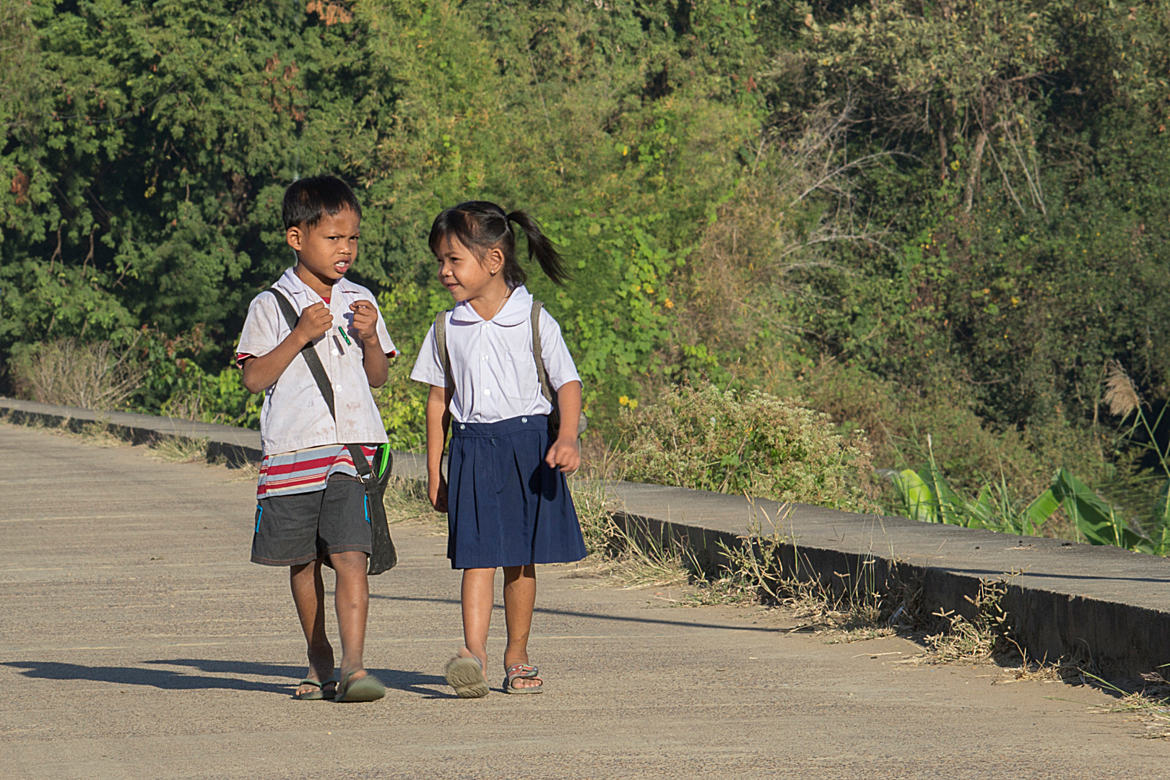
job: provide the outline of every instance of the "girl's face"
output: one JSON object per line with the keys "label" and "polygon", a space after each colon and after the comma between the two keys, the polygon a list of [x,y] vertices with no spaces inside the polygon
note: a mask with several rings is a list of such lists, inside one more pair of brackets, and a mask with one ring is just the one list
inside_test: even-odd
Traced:
{"label": "girl's face", "polygon": [[457,302],[470,301],[493,296],[506,292],[506,285],[501,272],[503,265],[503,256],[498,249],[488,250],[481,259],[454,236],[445,236],[440,242],[436,252],[439,279]]}

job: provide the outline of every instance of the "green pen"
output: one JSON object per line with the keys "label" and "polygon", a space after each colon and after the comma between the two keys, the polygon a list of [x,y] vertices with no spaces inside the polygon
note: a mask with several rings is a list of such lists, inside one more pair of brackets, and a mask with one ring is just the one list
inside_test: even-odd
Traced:
{"label": "green pen", "polygon": [[344,340],[347,346],[352,345],[352,341],[342,326],[338,326],[338,330],[340,334]]}
{"label": "green pen", "polygon": [[390,450],[388,446],[383,445],[379,447],[380,451],[376,470],[376,474],[379,478],[384,474],[390,461]]}

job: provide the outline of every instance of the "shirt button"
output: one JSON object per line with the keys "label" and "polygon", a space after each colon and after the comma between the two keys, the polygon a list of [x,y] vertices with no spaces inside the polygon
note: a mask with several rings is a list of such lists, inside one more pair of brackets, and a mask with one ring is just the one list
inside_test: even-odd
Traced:
{"label": "shirt button", "polygon": [[466,425],[464,424],[460,424],[460,430],[464,430],[466,429]]}
{"label": "shirt button", "polygon": [[342,385],[340,384],[336,384],[335,386],[335,390],[340,391],[342,390]]}
{"label": "shirt button", "polygon": [[338,350],[337,349],[333,349],[331,352],[333,356],[337,356],[340,354]]}
{"label": "shirt button", "polygon": [[486,389],[488,390],[485,390],[485,396],[491,397],[491,393],[490,389]]}
{"label": "shirt button", "polygon": [[526,417],[521,417],[522,423],[526,423],[528,422],[528,418]]}

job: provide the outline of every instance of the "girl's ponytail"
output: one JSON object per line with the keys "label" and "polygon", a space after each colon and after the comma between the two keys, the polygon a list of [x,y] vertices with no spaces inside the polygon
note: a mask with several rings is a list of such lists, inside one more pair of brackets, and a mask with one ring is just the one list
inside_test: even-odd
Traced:
{"label": "girl's ponytail", "polygon": [[535,257],[546,275],[555,283],[562,284],[569,276],[562,259],[533,218],[523,211],[506,212],[497,204],[486,201],[469,201],[444,210],[435,219],[428,239],[432,252],[438,253],[441,240],[452,236],[482,259],[483,253],[492,248],[500,248],[504,256],[503,275],[509,286],[513,288],[525,284],[526,274],[515,258],[515,233],[509,226],[514,221],[527,235],[530,259]]}
{"label": "girl's ponytail", "polygon": [[514,222],[522,228],[527,236],[530,259],[535,257],[545,274],[555,283],[561,285],[568,279],[569,275],[564,266],[564,262],[547,237],[543,234],[535,220],[530,217],[526,212],[518,210],[506,214],[506,221]]}

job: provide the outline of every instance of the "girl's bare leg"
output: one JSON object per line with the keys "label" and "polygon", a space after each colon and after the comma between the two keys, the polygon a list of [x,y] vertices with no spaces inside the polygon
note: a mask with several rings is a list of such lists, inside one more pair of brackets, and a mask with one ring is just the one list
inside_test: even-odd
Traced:
{"label": "girl's bare leg", "polygon": [[367,555],[362,550],[331,554],[330,559],[336,573],[335,604],[342,647],[341,676],[354,672],[353,680],[359,679],[365,676],[363,660],[364,644],[368,614],[369,596],[367,573]]}
{"label": "girl's bare leg", "polygon": [[475,656],[486,669],[487,652],[486,647],[493,604],[495,568],[464,569],[461,585],[461,604],[466,654]]}
{"label": "girl's bare leg", "polygon": [[[307,645],[309,668],[306,678],[324,683],[332,676],[334,668],[334,653],[326,635],[324,607],[324,590],[321,572],[321,560],[290,567],[290,584],[293,597]],[[298,695],[312,691],[313,686],[298,687]]]}
{"label": "girl's bare leg", "polygon": [[[507,645],[504,656],[505,669],[515,664],[527,664],[529,660],[527,648],[534,608],[536,589],[536,577],[535,564],[526,566],[504,567],[504,579],[503,592],[507,633]],[[517,688],[536,687],[542,684],[539,678],[517,678],[512,685]]]}

